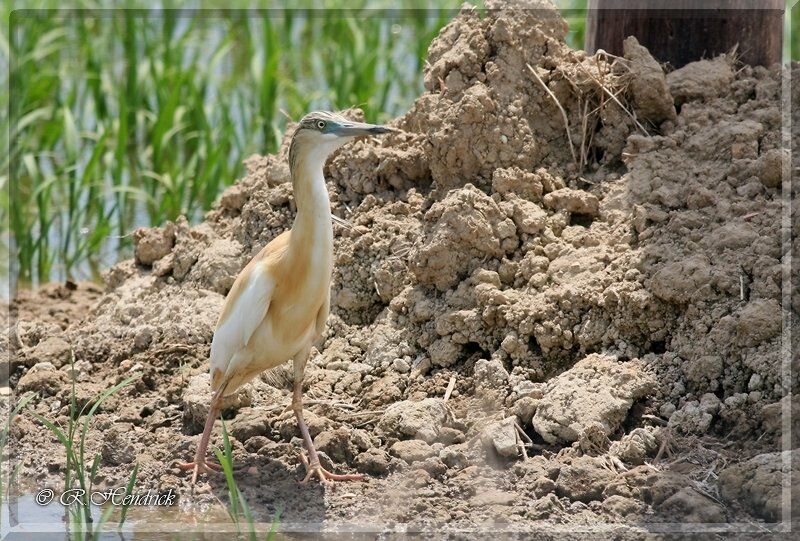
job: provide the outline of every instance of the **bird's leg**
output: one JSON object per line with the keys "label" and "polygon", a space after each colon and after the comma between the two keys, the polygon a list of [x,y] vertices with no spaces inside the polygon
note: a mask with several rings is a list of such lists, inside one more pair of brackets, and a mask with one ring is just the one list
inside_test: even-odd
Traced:
{"label": "bird's leg", "polygon": [[307,474],[301,482],[302,485],[308,483],[314,476],[318,477],[321,483],[326,484],[338,481],[363,480],[365,476],[362,474],[336,474],[329,472],[322,467],[316,450],[303,416],[302,391],[302,376],[303,370],[299,369],[299,376],[298,378],[297,361],[295,361],[295,374],[293,391],[292,408],[295,414],[309,457],[307,458],[301,452],[300,459],[306,468]]}
{"label": "bird's leg", "polygon": [[207,461],[205,457],[214,423],[219,414],[223,396],[224,386],[217,391],[212,399],[202,436],[197,448],[193,462],[179,464],[178,467],[186,471],[193,470],[192,482],[192,486],[194,486],[199,473],[208,473],[212,471],[221,471],[221,466],[214,462]]}

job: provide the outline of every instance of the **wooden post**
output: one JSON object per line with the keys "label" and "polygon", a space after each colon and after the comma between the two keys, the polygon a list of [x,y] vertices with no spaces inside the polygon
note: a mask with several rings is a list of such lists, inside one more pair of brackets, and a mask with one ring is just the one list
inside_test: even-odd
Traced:
{"label": "wooden post", "polygon": [[587,16],[585,47],[590,54],[601,48],[610,53],[622,56],[622,41],[632,34],[659,62],[668,62],[674,69],[701,58],[710,58],[729,51],[738,43],[738,56],[746,64],[768,66],[781,61],[783,28],[784,0],[590,0]]}

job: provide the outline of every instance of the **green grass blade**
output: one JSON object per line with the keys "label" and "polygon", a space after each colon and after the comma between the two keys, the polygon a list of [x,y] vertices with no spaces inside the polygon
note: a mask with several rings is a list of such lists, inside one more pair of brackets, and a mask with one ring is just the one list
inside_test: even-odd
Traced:
{"label": "green grass blade", "polygon": [[[125,495],[132,495],[138,473],[139,468],[139,464],[136,463],[126,486]],[[118,525],[120,527],[124,524],[128,511],[130,507],[130,503],[122,505],[120,519]]]}

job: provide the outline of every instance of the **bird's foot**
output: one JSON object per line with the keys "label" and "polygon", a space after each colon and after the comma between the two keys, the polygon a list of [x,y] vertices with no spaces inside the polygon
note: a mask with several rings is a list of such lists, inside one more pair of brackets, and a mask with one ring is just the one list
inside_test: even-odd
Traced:
{"label": "bird's foot", "polygon": [[365,474],[335,474],[330,472],[323,468],[318,460],[310,463],[302,452],[299,456],[301,461],[306,468],[306,475],[300,484],[307,484],[314,476],[318,477],[321,484],[326,485],[332,484],[336,481],[359,481],[365,478]]}
{"label": "bird's foot", "polygon": [[202,461],[194,461],[186,463],[179,463],[178,466],[182,471],[193,471],[193,484],[199,474],[208,474],[213,472],[216,473],[222,472],[222,465],[212,461],[200,460]]}

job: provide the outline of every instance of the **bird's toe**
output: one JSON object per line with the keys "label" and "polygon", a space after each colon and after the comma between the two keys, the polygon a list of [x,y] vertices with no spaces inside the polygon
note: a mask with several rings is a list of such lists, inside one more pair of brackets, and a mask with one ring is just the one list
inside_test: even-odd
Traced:
{"label": "bird's toe", "polygon": [[337,481],[357,481],[365,479],[365,474],[336,474],[328,471],[317,461],[311,464],[303,453],[299,455],[301,461],[306,468],[306,475],[299,483],[304,485],[309,483],[316,476],[322,485],[332,485]]}
{"label": "bird's toe", "polygon": [[213,472],[218,473],[222,471],[222,468],[220,464],[213,462],[205,461],[197,462],[179,463],[178,466],[181,470],[186,471],[191,471],[195,470],[199,473],[209,473]]}

